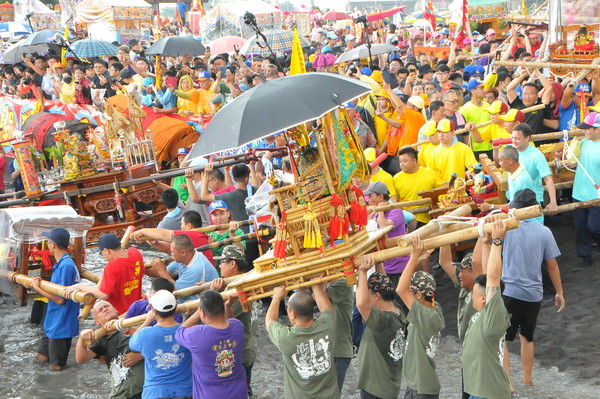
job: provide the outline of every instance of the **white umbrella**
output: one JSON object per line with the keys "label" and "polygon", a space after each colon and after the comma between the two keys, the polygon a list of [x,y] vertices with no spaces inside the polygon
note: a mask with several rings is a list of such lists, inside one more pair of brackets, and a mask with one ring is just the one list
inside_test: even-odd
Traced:
{"label": "white umbrella", "polygon": [[48,51],[48,45],[44,44],[33,45],[27,46],[23,46],[23,42],[27,39],[24,39],[8,47],[2,55],[0,55],[0,63],[10,64],[14,64],[22,61],[23,55],[37,53],[41,54]]}
{"label": "white umbrella", "polygon": [[370,54],[369,54],[369,50],[366,44],[361,45],[354,48],[341,54],[336,63],[346,62],[369,57],[369,55],[373,56],[386,53],[391,53],[401,50],[396,46],[385,43],[371,45]]}

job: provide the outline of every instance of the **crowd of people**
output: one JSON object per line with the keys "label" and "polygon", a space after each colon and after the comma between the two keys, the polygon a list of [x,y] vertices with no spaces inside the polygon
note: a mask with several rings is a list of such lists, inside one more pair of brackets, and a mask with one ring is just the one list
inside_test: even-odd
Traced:
{"label": "crowd of people", "polygon": [[[356,260],[358,279],[356,292],[342,280],[295,291],[281,310],[288,294],[283,286],[275,289],[262,326],[257,325],[261,301],[256,301],[252,312],[243,312],[238,299],[220,296],[227,278],[249,271],[258,251],[256,242],[248,241],[200,252],[194,250],[208,242],[247,234],[245,199],[253,195],[272,169],[290,173],[289,159],[275,159],[265,152],[261,160],[220,170],[209,164],[200,174],[190,170],[163,187],[162,201],[169,212],[157,229],[142,229],[131,235],[134,241],[148,240],[158,250],[171,254],[172,261],[154,260],[148,268],[137,248],[122,249],[120,241],[113,233],[102,236],[97,245],[107,264],[97,287],[80,283],[77,271],[67,254],[69,232],[57,228],[45,234],[56,261],[51,281],[93,294],[98,299],[92,313],[98,327],[119,326],[118,316],[148,314],[140,328],[119,329],[100,338],[92,329],[78,330],[76,303],[43,291],[38,281],[33,288],[49,300],[38,357],[58,370],[65,367],[73,336],[77,336],[76,359],[80,364],[102,356],[110,370],[113,398],[244,398],[252,394],[251,375],[258,348],[257,328],[264,328],[284,359],[285,398],[340,398],[350,360],[358,355],[358,386],[362,398],[398,398],[403,377],[407,386],[404,399],[438,398],[441,390],[435,367],[435,356],[445,324],[429,262],[431,255],[416,238],[410,255],[378,263],[368,254]],[[542,204],[552,214],[569,194],[556,191],[547,160],[531,139],[533,134],[573,128],[586,131],[577,159],[572,201],[597,200],[600,166],[600,114],[600,105],[600,75],[597,70],[570,78],[550,80],[547,71],[529,65],[544,55],[547,37],[512,25],[506,40],[498,39],[493,29],[457,44],[444,29],[425,35],[414,31],[408,42],[392,25],[381,39],[399,48],[397,53],[379,55],[364,65],[361,61],[317,68],[323,72],[338,73],[369,83],[373,92],[344,105],[370,163],[381,153],[390,154],[382,164],[373,167],[370,182],[362,186],[368,205],[417,200],[420,192],[440,187],[453,178],[467,178],[483,153],[508,172],[507,204],[479,204],[483,213]],[[512,391],[508,345],[519,334],[524,384],[533,384],[534,332],[542,300],[550,298],[562,312],[565,302],[557,259],[560,254],[552,233],[541,218],[523,221],[518,229],[510,230],[492,215],[493,231],[478,239],[473,252],[454,263],[449,246],[440,248],[438,262],[458,289],[458,328],[461,347],[463,398],[510,398]],[[10,94],[92,103],[94,89],[103,89],[106,97],[120,90],[136,93],[135,97],[158,113],[212,116],[223,105],[263,82],[280,78],[288,73],[287,60],[273,57],[249,60],[238,52],[163,60],[160,70],[165,87],[157,90],[151,64],[135,42],[119,47],[119,56],[87,66],[42,56],[25,60],[25,67],[5,67],[3,89]],[[583,259],[576,272],[593,266],[592,244],[600,242],[600,206],[573,211],[578,256]],[[315,29],[313,47],[307,52],[306,71],[314,71],[310,58],[326,52],[338,54],[360,43],[349,27],[340,31]],[[398,237],[430,221],[430,215],[394,209],[369,213],[372,225],[392,228],[387,237]],[[188,300],[172,293],[210,281],[210,289],[199,294],[199,310],[181,317],[176,309]],[[413,50],[420,45],[449,48],[448,59],[435,59]],[[527,65],[516,68],[494,66],[493,59],[520,60]],[[262,139],[257,148],[275,147],[285,132]],[[207,235],[194,229],[209,224],[230,225]],[[142,276],[153,277],[151,292],[143,299]],[[181,166],[196,166],[186,161],[187,148],[179,150]],[[495,145],[494,139],[509,139],[510,145]],[[540,104],[542,108],[528,113],[521,110]],[[28,76],[31,90],[23,91]]]}

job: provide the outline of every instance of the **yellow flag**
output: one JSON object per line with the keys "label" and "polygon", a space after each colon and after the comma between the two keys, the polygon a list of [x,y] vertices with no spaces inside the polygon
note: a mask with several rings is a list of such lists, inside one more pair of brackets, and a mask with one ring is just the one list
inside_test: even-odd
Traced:
{"label": "yellow flag", "polygon": [[306,73],[306,71],[304,59],[304,55],[299,36],[298,31],[294,28],[294,34],[292,50],[291,56],[290,71],[290,75],[294,75],[304,73]]}
{"label": "yellow flag", "polygon": [[[66,48],[64,47],[62,47],[61,52],[61,61],[62,65],[66,67],[66,61],[65,57],[66,53]],[[68,26],[65,26],[65,30],[64,37],[68,43],[69,35],[69,30]]]}
{"label": "yellow flag", "polygon": [[522,15],[527,15],[527,9],[525,0],[522,0]]}

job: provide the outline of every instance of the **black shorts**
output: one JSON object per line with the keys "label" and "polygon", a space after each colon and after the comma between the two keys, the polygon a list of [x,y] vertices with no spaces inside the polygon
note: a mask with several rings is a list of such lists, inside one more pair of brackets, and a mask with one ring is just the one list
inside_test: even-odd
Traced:
{"label": "black shorts", "polygon": [[506,296],[503,296],[504,303],[507,310],[510,315],[510,326],[507,330],[505,338],[507,342],[513,341],[518,331],[528,342],[533,342],[533,337],[537,322],[538,315],[541,307],[541,302],[528,302]]}
{"label": "black shorts", "polygon": [[38,353],[48,358],[49,360],[49,364],[55,366],[63,367],[66,365],[68,356],[71,346],[72,338],[58,339],[49,339],[45,334],[41,341],[39,346]]}

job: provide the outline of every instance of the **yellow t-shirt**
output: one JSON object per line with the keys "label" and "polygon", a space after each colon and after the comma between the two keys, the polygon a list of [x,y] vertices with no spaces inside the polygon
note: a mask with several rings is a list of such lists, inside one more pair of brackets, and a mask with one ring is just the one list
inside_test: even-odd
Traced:
{"label": "yellow t-shirt", "polygon": [[396,195],[396,191],[394,185],[393,179],[391,175],[387,172],[380,168],[379,169],[376,173],[372,175],[370,181],[373,182],[383,182],[388,188],[390,197]]}
{"label": "yellow t-shirt", "polygon": [[[393,181],[397,197],[398,202],[419,200],[423,198],[417,194],[425,190],[430,190],[440,186],[444,183],[442,181],[439,177],[433,170],[420,166],[417,172],[411,174],[403,172],[400,172],[393,177]],[[426,223],[432,219],[428,213],[420,213],[416,215],[417,220]]]}
{"label": "yellow t-shirt", "polygon": [[75,102],[75,90],[74,83],[64,83],[61,85],[61,89],[59,97],[61,103],[66,104],[71,104]]}
{"label": "yellow t-shirt", "polygon": [[[461,107],[459,111],[464,117],[467,123],[472,122],[476,124],[481,124],[486,122],[490,120],[490,113],[484,110],[489,107],[488,103],[484,101],[481,106],[477,106],[470,101]],[[485,139],[483,134],[481,134],[483,141],[477,144],[473,139],[471,143],[472,145],[473,151],[488,151],[492,149],[492,145],[490,141]]]}
{"label": "yellow t-shirt", "polygon": [[431,156],[432,158],[432,153],[433,151],[437,146],[429,142],[423,144],[420,149],[418,153],[418,155],[419,165],[425,167],[432,167],[430,166],[433,162]]}
{"label": "yellow t-shirt", "polygon": [[471,149],[466,145],[460,142],[458,142],[449,147],[445,147],[440,144],[434,150],[431,155],[432,163],[433,164],[428,166],[435,171],[445,183],[451,179],[452,173],[456,173],[458,178],[465,178],[466,174],[465,172],[467,167],[478,163]]}

